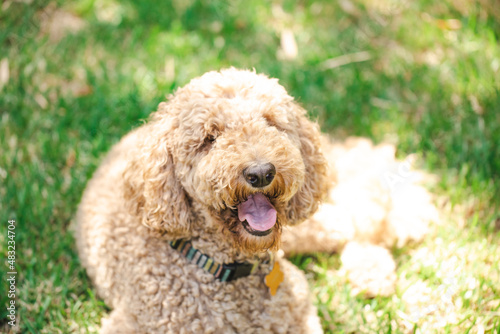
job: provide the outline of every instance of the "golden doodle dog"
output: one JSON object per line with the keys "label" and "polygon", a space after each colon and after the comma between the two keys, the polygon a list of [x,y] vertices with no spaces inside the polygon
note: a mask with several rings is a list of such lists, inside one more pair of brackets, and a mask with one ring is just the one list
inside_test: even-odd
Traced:
{"label": "golden doodle dog", "polygon": [[[276,80],[251,72],[232,68],[218,72],[210,72],[179,89],[153,113],[149,122],[127,135],[113,148],[88,184],[76,217],[76,237],[80,258],[99,294],[113,310],[102,322],[101,333],[322,333],[322,328],[303,273],[283,257],[282,244],[286,253],[339,250],[345,245],[344,266],[354,284],[374,294],[390,291],[394,284],[394,263],[385,246],[423,237],[430,216],[413,209],[411,223],[400,225],[397,206],[386,188],[382,197],[363,190],[380,187],[352,182],[358,174],[349,172],[349,158],[379,150],[362,141],[352,141],[349,147],[330,144],[321,138],[318,126],[306,118],[306,113]],[[414,185],[412,192],[420,196],[415,207],[432,208],[426,192]],[[375,266],[365,267],[367,254],[380,255]],[[385,161],[394,162],[394,152],[385,152]],[[334,162],[329,170],[325,156]],[[323,199],[328,202],[315,214]],[[333,181],[339,192],[329,190]],[[307,223],[293,227],[314,215]]]}

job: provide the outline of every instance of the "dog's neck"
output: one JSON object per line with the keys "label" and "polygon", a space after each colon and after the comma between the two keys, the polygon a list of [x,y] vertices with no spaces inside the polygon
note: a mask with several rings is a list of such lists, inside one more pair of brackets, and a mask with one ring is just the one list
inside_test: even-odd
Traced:
{"label": "dog's neck", "polygon": [[243,248],[236,245],[230,234],[222,231],[222,228],[217,228],[217,227],[210,229],[205,228],[201,229],[194,227],[191,236],[189,237],[194,247],[217,261],[221,263],[244,262],[251,262],[256,259],[265,260],[269,258],[269,251],[256,252],[258,253],[248,251]]}

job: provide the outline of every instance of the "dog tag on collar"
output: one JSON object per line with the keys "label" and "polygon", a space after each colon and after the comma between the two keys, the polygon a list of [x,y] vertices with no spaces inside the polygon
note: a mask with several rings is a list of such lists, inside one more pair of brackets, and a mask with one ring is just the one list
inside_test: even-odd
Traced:
{"label": "dog tag on collar", "polygon": [[273,268],[269,274],[265,276],[265,283],[267,287],[269,287],[271,295],[274,296],[276,293],[279,286],[283,281],[284,279],[284,275],[280,268],[279,263],[276,261],[274,264]]}

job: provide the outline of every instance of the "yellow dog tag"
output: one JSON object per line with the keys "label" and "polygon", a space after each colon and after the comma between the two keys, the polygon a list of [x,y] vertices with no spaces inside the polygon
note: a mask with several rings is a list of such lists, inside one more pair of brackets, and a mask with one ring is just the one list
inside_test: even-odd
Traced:
{"label": "yellow dog tag", "polygon": [[265,283],[267,287],[269,287],[271,295],[274,296],[276,293],[279,286],[284,279],[284,275],[282,271],[280,269],[279,263],[276,261],[274,264],[273,268],[269,274],[265,276]]}

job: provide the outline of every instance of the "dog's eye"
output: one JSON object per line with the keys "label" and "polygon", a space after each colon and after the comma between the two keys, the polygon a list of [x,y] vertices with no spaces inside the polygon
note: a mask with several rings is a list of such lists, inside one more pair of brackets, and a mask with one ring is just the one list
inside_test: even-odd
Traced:
{"label": "dog's eye", "polygon": [[207,135],[205,139],[205,143],[211,144],[215,142],[216,138],[214,135],[208,134],[210,135]]}

